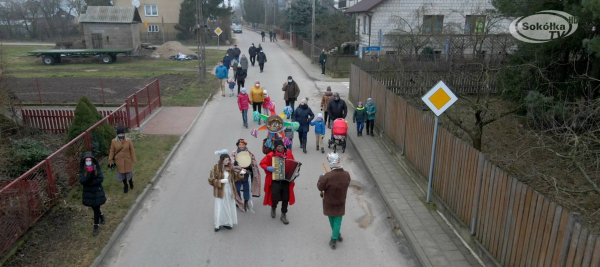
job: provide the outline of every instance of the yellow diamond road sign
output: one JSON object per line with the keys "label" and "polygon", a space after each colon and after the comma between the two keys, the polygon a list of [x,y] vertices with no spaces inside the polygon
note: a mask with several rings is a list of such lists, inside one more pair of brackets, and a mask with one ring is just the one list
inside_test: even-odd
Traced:
{"label": "yellow diamond road sign", "polygon": [[217,27],[214,32],[219,36],[222,32],[222,30],[218,27]]}
{"label": "yellow diamond road sign", "polygon": [[447,109],[455,103],[458,99],[456,96],[443,81],[438,82],[432,89],[423,96],[422,99],[433,112],[438,116],[442,115]]}

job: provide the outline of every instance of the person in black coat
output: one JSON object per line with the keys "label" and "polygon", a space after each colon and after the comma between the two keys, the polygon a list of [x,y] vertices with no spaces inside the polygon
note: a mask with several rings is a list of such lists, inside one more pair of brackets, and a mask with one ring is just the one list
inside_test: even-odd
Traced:
{"label": "person in black coat", "polygon": [[247,76],[247,70],[243,69],[241,65],[238,65],[238,67],[237,71],[235,75],[235,79],[237,80],[238,90],[238,96],[240,92],[240,88],[244,88],[245,86],[245,79]]}
{"label": "person in black coat", "polygon": [[83,186],[82,204],[85,206],[91,207],[94,213],[94,217],[93,236],[98,236],[99,224],[105,224],[105,219],[99,207],[106,202],[106,198],[104,190],[102,186],[103,180],[103,174],[99,163],[91,152],[85,152],[82,157],[80,162],[79,177],[80,182]]}
{"label": "person in black coat", "polygon": [[239,58],[240,60],[241,51],[238,47],[237,45],[234,45],[233,51],[235,59],[239,62],[240,61]]}
{"label": "person in black coat", "polygon": [[262,42],[266,41],[265,40],[265,32],[263,31],[261,31]]}
{"label": "person in black coat", "polygon": [[258,52],[257,48],[255,46],[253,42],[252,45],[249,49],[250,62],[253,67],[255,64],[256,56]]}
{"label": "person in black coat", "polygon": [[267,58],[265,53],[261,50],[260,50],[257,57],[257,58],[259,65],[261,74],[262,73],[264,68],[264,63],[268,62],[267,61]]}
{"label": "person in black coat", "polygon": [[307,135],[309,131],[310,123],[314,118],[315,116],[310,108],[307,103],[307,99],[302,99],[299,106],[294,111],[292,117],[293,121],[297,122],[300,124],[297,131],[299,136],[300,143],[304,153],[307,153],[306,145],[307,143]]}
{"label": "person in black coat", "polygon": [[345,119],[347,115],[347,107],[345,101],[340,99],[339,93],[334,93],[333,96],[333,100],[328,102],[327,111],[330,116],[330,121],[333,121],[339,118]]}

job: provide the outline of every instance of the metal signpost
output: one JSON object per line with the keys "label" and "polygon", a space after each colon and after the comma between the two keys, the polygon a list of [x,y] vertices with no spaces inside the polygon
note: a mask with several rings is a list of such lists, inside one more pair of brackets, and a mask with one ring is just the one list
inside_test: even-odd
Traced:
{"label": "metal signpost", "polygon": [[218,52],[220,49],[220,40],[219,36],[221,35],[223,31],[219,28],[221,27],[218,27],[213,31],[217,34],[218,38],[217,37],[218,43]]}
{"label": "metal signpost", "polygon": [[440,81],[422,97],[422,101],[435,113],[435,123],[430,167],[428,183],[427,194],[427,203],[430,203],[431,199],[431,191],[436,147],[439,118],[444,112],[458,100],[456,96],[444,82]]}

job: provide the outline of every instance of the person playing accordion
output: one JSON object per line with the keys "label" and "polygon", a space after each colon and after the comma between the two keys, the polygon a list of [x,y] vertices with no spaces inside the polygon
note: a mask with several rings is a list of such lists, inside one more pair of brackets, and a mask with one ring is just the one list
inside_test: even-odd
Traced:
{"label": "person playing accordion", "polygon": [[288,171],[283,170],[278,166],[279,164],[274,165],[274,162],[278,162],[282,160],[286,162],[290,161],[291,164],[296,163],[292,151],[286,149],[282,140],[278,139],[274,141],[274,151],[269,153],[261,160],[260,165],[265,171],[266,174],[264,190],[265,194],[263,205],[267,205],[271,206],[271,217],[275,219],[277,206],[280,201],[282,202],[281,213],[282,213],[280,219],[286,226],[289,222],[286,217],[288,209],[288,203],[291,205],[295,204],[294,185],[293,179],[299,176],[300,173],[292,172],[293,177],[288,177],[284,179],[280,179],[280,173],[284,172],[288,173]]}

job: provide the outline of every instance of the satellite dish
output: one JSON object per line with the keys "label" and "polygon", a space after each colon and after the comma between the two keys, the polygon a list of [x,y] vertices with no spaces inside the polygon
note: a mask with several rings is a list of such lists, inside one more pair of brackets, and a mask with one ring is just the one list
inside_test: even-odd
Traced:
{"label": "satellite dish", "polygon": [[138,0],[132,0],[132,6],[137,7],[135,8],[139,8],[140,6],[140,1]]}

